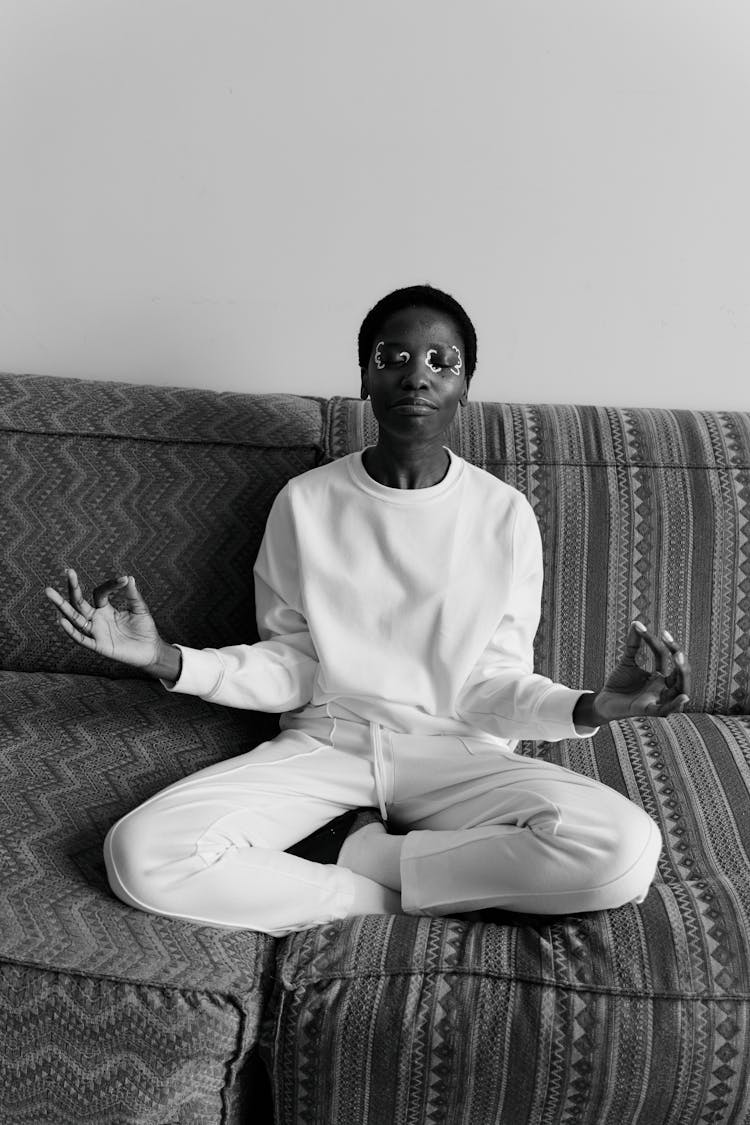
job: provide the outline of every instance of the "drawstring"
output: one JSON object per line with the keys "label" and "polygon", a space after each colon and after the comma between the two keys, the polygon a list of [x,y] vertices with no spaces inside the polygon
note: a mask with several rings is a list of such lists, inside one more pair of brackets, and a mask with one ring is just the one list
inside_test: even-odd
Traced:
{"label": "drawstring", "polygon": [[388,820],[384,795],[385,777],[385,770],[382,743],[382,733],[379,724],[370,721],[370,739],[373,755],[373,760],[375,784],[381,815],[384,821]]}

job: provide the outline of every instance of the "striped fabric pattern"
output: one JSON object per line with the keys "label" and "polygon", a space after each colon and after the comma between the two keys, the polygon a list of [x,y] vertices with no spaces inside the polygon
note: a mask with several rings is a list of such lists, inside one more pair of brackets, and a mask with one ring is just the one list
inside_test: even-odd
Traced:
{"label": "striped fabric pattern", "polygon": [[402,917],[360,917],[285,938],[273,1003],[265,1015],[262,1049],[272,1069],[278,1120],[285,1125],[377,1125],[428,1125],[689,1125],[750,1122],[750,766],[750,718],[693,714],[666,720],[641,719],[610,725],[591,740],[523,745],[522,749],[606,782],[643,806],[658,823],[665,841],[656,882],[644,903],[610,911],[554,918],[485,911],[480,921]]}
{"label": "striped fabric pattern", "polygon": [[695,672],[689,715],[612,724],[591,740],[521,744],[520,750],[594,776],[640,803],[659,824],[665,843],[657,879],[645,902],[605,913],[555,918],[485,913],[480,920],[364,917],[306,931],[277,943],[263,936],[195,926],[129,909],[108,891],[101,854],[102,837],[114,819],[172,781],[274,735],[275,720],[174,695],[81,653],[56,634],[41,591],[68,564],[78,564],[86,584],[120,568],[136,575],[166,635],[196,645],[225,644],[255,636],[249,574],[272,499],[290,476],[376,440],[370,406],[354,400],[235,395],[25,376],[0,376],[0,762],[5,808],[0,827],[0,1118],[24,1124],[271,1122],[254,1050],[260,1035],[276,1096],[276,1125],[743,1125],[750,1120],[750,867],[750,415],[472,402],[459,416],[449,442],[458,453],[521,489],[537,511],[545,549],[544,611],[536,645],[537,669],[575,687],[594,687],[617,658],[631,618],[672,629],[689,653]]}
{"label": "striped fabric pattern", "polygon": [[[666,720],[639,719],[604,727],[593,740],[522,744],[518,749],[593,776],[641,804],[658,823],[665,841],[656,882],[644,903],[606,912],[553,919],[486,911],[481,920],[366,917],[294,935],[283,942],[273,1002],[264,1019],[263,1050],[272,1070],[280,1124],[377,1125],[689,1125],[750,1122],[750,696],[750,415],[472,402],[459,416],[448,443],[455,451],[522,490],[536,510],[545,549],[545,584],[536,655],[537,669],[573,687],[596,687],[617,658],[630,622],[636,615],[654,627],[671,627],[690,655],[695,674],[689,713]],[[326,455],[332,459],[376,441],[370,405],[340,398],[327,404]]]}
{"label": "striped fabric pattern", "polygon": [[[695,672],[690,710],[734,714],[750,714],[750,417],[746,414],[470,402],[458,415],[447,443],[460,455],[508,482],[526,495],[535,510],[544,544],[545,578],[541,623],[536,642],[536,670],[572,687],[596,686],[618,657],[631,619],[639,617],[652,628],[670,628],[689,654]],[[333,398],[328,405],[325,427],[327,455],[334,458],[375,442],[377,431],[369,402]]]}

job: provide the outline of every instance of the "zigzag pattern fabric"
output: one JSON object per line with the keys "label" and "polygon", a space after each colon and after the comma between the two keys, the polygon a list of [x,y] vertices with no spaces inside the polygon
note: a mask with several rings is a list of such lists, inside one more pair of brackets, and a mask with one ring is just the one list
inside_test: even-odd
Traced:
{"label": "zigzag pattern fabric", "polygon": [[213,707],[198,699],[168,694],[157,683],[65,674],[0,672],[0,762],[5,810],[0,823],[0,1118],[11,1125],[63,1125],[184,1122],[243,1121],[254,1096],[242,1071],[258,1034],[261,1014],[269,989],[275,942],[265,935],[199,926],[134,910],[119,902],[108,889],[102,853],[103,836],[114,821],[169,783],[273,735],[277,725],[269,717]]}
{"label": "zigzag pattern fabric", "polygon": [[54,614],[42,594],[46,585],[61,586],[65,566],[77,566],[86,591],[113,574],[132,573],[165,637],[199,648],[257,640],[251,572],[273,499],[288,478],[314,466],[321,454],[321,412],[318,400],[280,395],[241,395],[30,376],[0,376],[0,577],[4,596],[0,605],[0,668],[133,676],[133,671],[102,660],[75,646],[54,625]]}
{"label": "zigzag pattern fabric", "polygon": [[131,910],[108,892],[100,848],[111,822],[173,780],[273,736],[276,719],[206,705],[89,658],[56,632],[41,590],[74,563],[87,584],[120,567],[135,574],[166,636],[192,645],[226,644],[254,637],[251,570],[269,506],[286,478],[376,439],[370,407],[355,400],[322,401],[285,396],[239,396],[62,379],[0,376],[0,699],[0,754],[5,810],[0,822],[0,1115],[12,1125],[103,1125],[271,1121],[254,1060],[260,1029],[276,1095],[276,1125],[694,1125],[750,1122],[750,877],[750,545],[750,415],[470,403],[450,436],[454,450],[525,491],[540,518],[547,569],[536,667],[572,686],[596,686],[616,658],[632,616],[672,629],[690,653],[696,676],[688,715],[611,725],[590,741],[524,744],[519,748],[600,779],[643,805],[660,826],[665,842],[657,880],[645,902],[605,913],[555,919],[486,913],[480,920],[364,917],[294,935],[277,946],[268,937],[192,925]]}

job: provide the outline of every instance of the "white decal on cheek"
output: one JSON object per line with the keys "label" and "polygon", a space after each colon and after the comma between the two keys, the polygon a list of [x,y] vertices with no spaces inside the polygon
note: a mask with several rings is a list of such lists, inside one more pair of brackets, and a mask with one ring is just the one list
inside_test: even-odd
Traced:
{"label": "white decal on cheek", "polygon": [[438,366],[434,366],[430,361],[430,357],[437,354],[437,349],[432,348],[428,350],[425,359],[425,363],[429,370],[435,373],[440,373],[441,368]]}
{"label": "white decal on cheek", "polygon": [[457,345],[453,345],[453,350],[455,350],[458,356],[458,361],[456,365],[450,368],[450,369],[455,375],[459,376],[462,366],[462,360],[460,351]]}

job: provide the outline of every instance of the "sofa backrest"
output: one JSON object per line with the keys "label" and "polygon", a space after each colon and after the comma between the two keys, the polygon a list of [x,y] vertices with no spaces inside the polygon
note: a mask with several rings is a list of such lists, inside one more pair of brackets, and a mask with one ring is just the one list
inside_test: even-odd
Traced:
{"label": "sofa backrest", "polygon": [[[376,427],[369,404],[355,399],[233,394],[48,377],[0,376],[0,668],[132,676],[130,669],[92,657],[61,634],[42,589],[49,584],[61,586],[65,565],[77,566],[86,589],[110,574],[133,572],[166,638],[198,647],[255,640],[252,569],[270,504],[289,477],[376,441]],[[545,550],[545,582],[536,653],[537,670],[573,687],[596,687],[617,658],[631,619],[637,615],[653,628],[670,627],[689,654],[694,671],[690,710],[750,715],[750,418],[749,414],[470,402],[459,414],[447,440],[456,452],[523,491],[537,512]]]}
{"label": "sofa backrest", "polygon": [[[618,657],[631,620],[638,617],[653,629],[669,628],[687,650],[694,673],[689,710],[739,714],[750,714],[750,414],[470,402],[458,415],[447,441],[458,454],[508,482],[529,497],[539,522],[544,546],[545,570],[542,616],[535,647],[537,670],[572,687],[597,687]],[[375,442],[377,430],[369,403],[336,397],[326,405],[325,452],[332,459]]]}
{"label": "sofa backrest", "polygon": [[245,395],[51,377],[0,375],[0,668],[27,671],[69,671],[118,676],[134,675],[126,666],[101,660],[72,643],[55,624],[55,611],[42,592],[47,584],[62,588],[65,566],[77,567],[85,592],[108,576],[132,572],[166,639],[202,647],[256,640],[252,570],[271,502],[286,481],[321,460],[321,400],[287,395]]}

